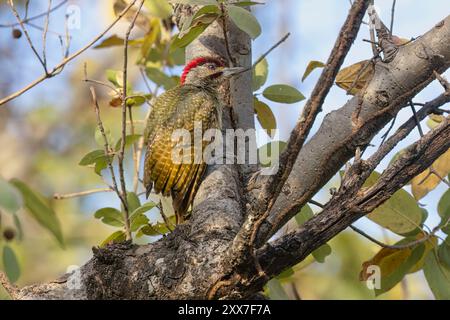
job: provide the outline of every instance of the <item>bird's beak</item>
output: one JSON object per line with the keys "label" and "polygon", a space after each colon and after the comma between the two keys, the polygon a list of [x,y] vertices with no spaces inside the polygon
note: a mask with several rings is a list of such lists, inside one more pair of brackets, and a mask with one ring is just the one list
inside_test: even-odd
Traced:
{"label": "bird's beak", "polygon": [[238,67],[235,67],[231,68],[224,68],[222,71],[222,76],[226,78],[229,78],[236,75],[240,74],[249,70],[250,70],[250,68]]}

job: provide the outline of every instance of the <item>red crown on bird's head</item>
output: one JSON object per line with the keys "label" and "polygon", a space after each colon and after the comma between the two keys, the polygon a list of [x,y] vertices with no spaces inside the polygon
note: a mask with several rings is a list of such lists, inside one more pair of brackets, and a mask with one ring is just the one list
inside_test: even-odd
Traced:
{"label": "red crown on bird's head", "polygon": [[185,67],[182,74],[180,79],[180,83],[183,85],[185,83],[187,76],[191,70],[197,67],[206,63],[214,63],[218,66],[223,67],[225,66],[224,63],[221,59],[212,57],[198,57],[198,58],[191,60]]}

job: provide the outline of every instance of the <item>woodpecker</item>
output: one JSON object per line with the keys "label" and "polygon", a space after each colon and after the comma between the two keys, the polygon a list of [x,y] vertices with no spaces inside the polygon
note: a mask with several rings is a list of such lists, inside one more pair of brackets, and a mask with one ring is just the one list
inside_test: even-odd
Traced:
{"label": "woodpecker", "polygon": [[171,196],[173,201],[177,224],[185,221],[187,217],[187,210],[192,203],[206,168],[205,160],[180,163],[172,160],[172,151],[178,142],[172,140],[172,133],[178,129],[188,130],[191,136],[191,150],[193,150],[194,124],[201,122],[202,131],[204,132],[209,129],[221,129],[222,104],[219,97],[218,88],[224,81],[246,70],[242,68],[226,68],[222,60],[212,57],[201,57],[193,60],[186,65],[183,71],[179,85],[167,91],[156,99],[146,125],[144,135],[147,146],[144,167],[144,184],[147,196],[153,191],[164,196]]}

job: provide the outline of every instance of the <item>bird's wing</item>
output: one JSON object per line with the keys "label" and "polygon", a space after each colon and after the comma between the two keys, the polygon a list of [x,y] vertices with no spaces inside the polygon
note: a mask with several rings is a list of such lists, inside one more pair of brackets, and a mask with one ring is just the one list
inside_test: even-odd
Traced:
{"label": "bird's wing", "polygon": [[[172,158],[172,149],[177,146],[178,141],[172,141],[172,132],[177,129],[184,129],[189,132],[192,144],[194,136],[194,121],[202,121],[203,131],[211,127],[212,122],[215,118],[213,110],[218,102],[208,95],[198,90],[193,90],[184,86],[174,88],[158,98],[152,110],[147,127],[147,150],[144,169],[144,183],[148,191],[153,188],[156,193],[161,193],[165,196],[173,195],[175,210],[184,214],[192,201],[198,188],[200,180],[206,168],[206,163],[173,163]],[[194,157],[194,149],[190,148],[192,160]]]}

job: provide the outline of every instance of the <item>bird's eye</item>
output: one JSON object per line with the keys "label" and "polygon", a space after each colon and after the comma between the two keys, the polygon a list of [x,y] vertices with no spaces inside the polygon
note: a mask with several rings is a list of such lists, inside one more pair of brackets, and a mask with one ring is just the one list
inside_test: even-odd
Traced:
{"label": "bird's eye", "polygon": [[216,66],[213,64],[208,64],[207,68],[208,66],[208,69],[213,70],[215,70]]}

